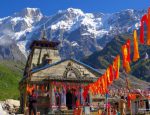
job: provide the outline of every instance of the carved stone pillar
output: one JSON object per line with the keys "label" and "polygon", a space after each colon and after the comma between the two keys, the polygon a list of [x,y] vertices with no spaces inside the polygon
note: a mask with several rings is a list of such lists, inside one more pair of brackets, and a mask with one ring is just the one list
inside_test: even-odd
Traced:
{"label": "carved stone pillar", "polygon": [[66,89],[62,87],[61,94],[61,110],[67,110],[66,103]]}
{"label": "carved stone pillar", "polygon": [[84,105],[84,101],[83,94],[83,90],[81,86],[80,91],[80,104],[83,105]]}
{"label": "carved stone pillar", "polygon": [[92,95],[90,91],[89,91],[88,95],[89,93],[89,105],[92,106]]}
{"label": "carved stone pillar", "polygon": [[51,94],[50,98],[51,102],[51,109],[53,110],[57,110],[56,101],[54,89],[54,87],[55,86],[51,85]]}

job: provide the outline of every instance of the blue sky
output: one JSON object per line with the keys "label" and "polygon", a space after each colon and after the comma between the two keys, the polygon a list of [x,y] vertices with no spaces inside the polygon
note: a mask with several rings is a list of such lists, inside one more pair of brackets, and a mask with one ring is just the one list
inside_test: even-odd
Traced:
{"label": "blue sky", "polygon": [[15,12],[17,12],[23,9],[23,8],[30,7],[35,7],[40,8],[42,12],[46,15],[51,15],[55,13],[59,10],[63,9],[67,9],[68,7],[79,8],[86,12],[100,12],[109,13],[116,12],[122,10],[131,8],[136,9],[148,9],[146,8],[150,7],[150,0],[0,0],[0,17],[4,17],[10,15],[11,15]]}

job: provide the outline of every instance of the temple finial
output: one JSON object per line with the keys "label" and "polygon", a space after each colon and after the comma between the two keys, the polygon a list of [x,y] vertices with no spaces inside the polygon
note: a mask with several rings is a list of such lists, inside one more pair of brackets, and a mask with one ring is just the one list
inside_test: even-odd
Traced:
{"label": "temple finial", "polygon": [[46,40],[47,38],[45,25],[44,23],[44,27],[41,34],[41,38],[42,40]]}
{"label": "temple finial", "polygon": [[53,32],[52,27],[50,30],[50,40],[51,42],[53,38],[53,34],[52,36]]}

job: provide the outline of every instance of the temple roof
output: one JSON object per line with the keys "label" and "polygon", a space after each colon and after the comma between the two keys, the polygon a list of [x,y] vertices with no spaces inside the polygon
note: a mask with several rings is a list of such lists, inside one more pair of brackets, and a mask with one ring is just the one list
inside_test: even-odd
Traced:
{"label": "temple roof", "polygon": [[66,61],[69,60],[84,66],[85,67],[89,70],[100,75],[104,74],[102,73],[96,69],[78,60],[71,58],[69,59],[65,59],[58,62],[52,64],[48,64],[44,66],[32,69],[31,73],[34,73],[39,71],[53,66]]}

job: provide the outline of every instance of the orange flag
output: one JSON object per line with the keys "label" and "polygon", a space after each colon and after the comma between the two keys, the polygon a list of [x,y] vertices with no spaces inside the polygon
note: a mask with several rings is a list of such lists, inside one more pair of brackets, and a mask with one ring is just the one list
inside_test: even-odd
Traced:
{"label": "orange flag", "polygon": [[137,32],[135,29],[133,32],[133,39],[134,49],[133,60],[134,62],[138,60],[140,58],[138,46]]}
{"label": "orange flag", "polygon": [[98,80],[98,87],[101,87],[102,83],[101,82],[101,76]]}
{"label": "orange flag", "polygon": [[123,61],[123,66],[126,72],[129,73],[131,70],[128,58],[128,49],[126,44],[125,43],[122,47],[122,51]]}
{"label": "orange flag", "polygon": [[119,78],[119,74],[120,64],[120,56],[119,55],[115,57],[117,58],[114,59],[113,66],[114,74],[114,78],[117,79]]}
{"label": "orange flag", "polygon": [[109,67],[106,71],[106,75],[108,87],[111,83],[110,78],[110,71]]}
{"label": "orange flag", "polygon": [[118,54],[117,59],[117,75],[119,79],[119,75],[120,65],[120,56]]}
{"label": "orange flag", "polygon": [[104,76],[103,76],[101,80],[102,80],[102,85],[103,93],[105,93],[107,88],[106,87]]}
{"label": "orange flag", "polygon": [[94,95],[94,90],[93,83],[89,85],[89,89],[92,94]]}
{"label": "orange flag", "polygon": [[129,38],[126,42],[126,44],[128,51],[127,58],[128,62],[131,62],[130,55],[130,49],[131,43]]}
{"label": "orange flag", "polygon": [[122,46],[122,50],[123,62],[123,67],[125,67],[127,62],[130,62],[130,58],[129,60],[130,55],[129,50],[130,52],[129,43],[130,45],[129,40],[127,40],[127,42]]}
{"label": "orange flag", "polygon": [[148,14],[147,18],[148,16],[148,21],[147,34],[147,45],[150,45],[150,7],[148,10]]}
{"label": "orange flag", "polygon": [[26,90],[28,93],[29,91],[29,87],[27,83]]}
{"label": "orange flag", "polygon": [[101,83],[101,78],[100,80],[101,76],[97,81],[98,82],[98,86],[99,94],[102,94],[101,89],[102,88]]}
{"label": "orange flag", "polygon": [[29,86],[28,83],[26,89],[27,93],[31,94],[34,89],[34,86]]}
{"label": "orange flag", "polygon": [[103,77],[104,77],[105,86],[106,90],[108,86],[108,81],[106,73],[105,73]]}

